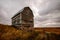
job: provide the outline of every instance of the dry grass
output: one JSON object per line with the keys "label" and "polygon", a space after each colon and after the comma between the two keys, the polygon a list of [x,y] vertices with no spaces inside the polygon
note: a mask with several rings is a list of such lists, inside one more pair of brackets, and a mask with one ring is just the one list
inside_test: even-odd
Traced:
{"label": "dry grass", "polygon": [[[19,30],[11,26],[7,25],[1,25],[0,23],[0,40],[47,40],[48,36],[46,35],[50,35],[50,37],[48,37],[52,40],[55,40],[55,35],[56,37],[57,38],[59,36],[60,37],[59,35],[55,34],[56,33],[52,33],[50,32],[51,33],[43,32],[40,28],[39,31],[36,31],[36,29],[31,31],[28,31],[28,32],[24,30],[25,31]],[[60,40],[60,39],[58,39],[56,40]],[[52,36],[53,34],[53,38]],[[37,28],[37,30],[38,30],[38,29]]]}

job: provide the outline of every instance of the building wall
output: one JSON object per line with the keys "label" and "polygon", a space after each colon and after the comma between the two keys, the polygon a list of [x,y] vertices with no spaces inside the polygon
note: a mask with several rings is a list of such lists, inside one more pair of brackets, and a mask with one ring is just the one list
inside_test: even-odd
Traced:
{"label": "building wall", "polygon": [[16,16],[12,19],[12,24],[15,25],[20,24],[20,14]]}

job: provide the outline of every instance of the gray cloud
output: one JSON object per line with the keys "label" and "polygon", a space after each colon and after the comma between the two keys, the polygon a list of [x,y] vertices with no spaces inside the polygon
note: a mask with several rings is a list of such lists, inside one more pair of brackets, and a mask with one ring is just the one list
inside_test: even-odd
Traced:
{"label": "gray cloud", "polygon": [[38,26],[39,28],[39,26],[43,27],[54,26],[60,26],[60,0],[37,0],[39,1],[35,0],[0,0],[0,23],[5,24],[11,24],[11,18],[15,13],[16,15],[16,11],[17,12],[23,8],[23,7],[28,6],[32,9],[34,16],[34,26],[37,27]]}
{"label": "gray cloud", "polygon": [[42,15],[46,15],[50,12],[57,9],[59,7],[60,9],[59,5],[60,7],[60,0],[49,0],[45,2],[45,6],[41,6],[42,8],[43,9],[39,11],[39,14]]}
{"label": "gray cloud", "polygon": [[60,0],[39,0],[41,1],[37,0],[39,1],[33,1],[31,5],[32,5],[33,8],[33,4],[37,10],[38,9],[37,15],[38,14],[35,18],[35,25],[44,27],[49,26],[59,26],[60,24],[58,24],[59,19],[57,18],[60,17],[59,14],[60,16]]}
{"label": "gray cloud", "polygon": [[14,14],[20,10],[25,6],[26,6],[25,1],[26,0],[0,0],[0,23],[2,24],[6,24],[11,25],[11,18]]}

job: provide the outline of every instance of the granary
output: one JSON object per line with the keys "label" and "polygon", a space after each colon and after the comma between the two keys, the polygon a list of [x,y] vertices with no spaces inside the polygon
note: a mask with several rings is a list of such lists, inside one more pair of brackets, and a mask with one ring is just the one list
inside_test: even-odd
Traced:
{"label": "granary", "polygon": [[12,18],[12,25],[18,28],[22,28],[27,27],[27,28],[32,27],[30,28],[34,27],[34,16],[32,10],[28,7],[24,7],[24,8],[15,14]]}

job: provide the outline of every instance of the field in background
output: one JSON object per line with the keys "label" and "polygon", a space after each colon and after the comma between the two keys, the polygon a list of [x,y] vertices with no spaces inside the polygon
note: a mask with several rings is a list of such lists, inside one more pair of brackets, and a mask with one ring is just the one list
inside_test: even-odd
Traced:
{"label": "field in background", "polygon": [[53,28],[49,28],[51,27],[47,28],[34,28],[35,31],[45,32],[49,32],[57,34],[60,34],[60,28],[57,27]]}

